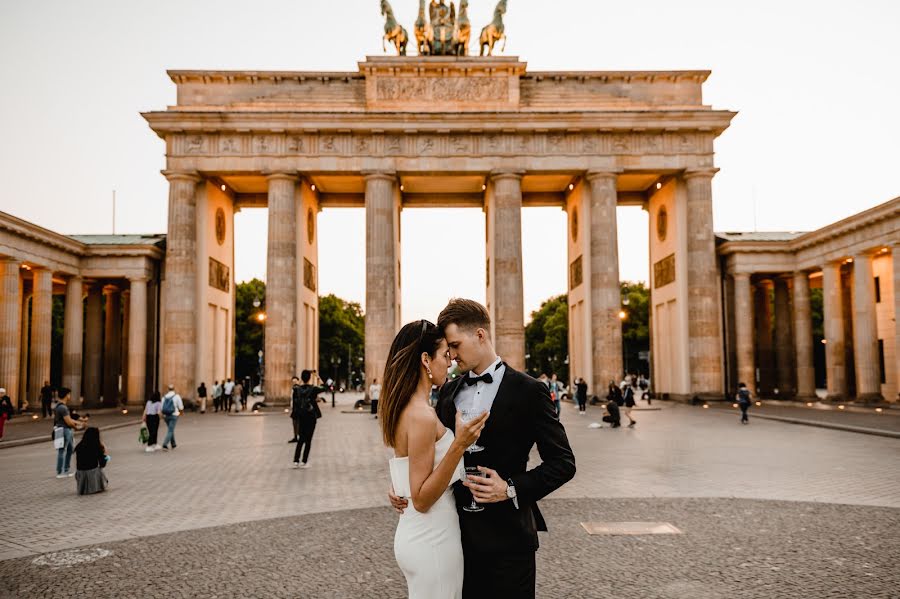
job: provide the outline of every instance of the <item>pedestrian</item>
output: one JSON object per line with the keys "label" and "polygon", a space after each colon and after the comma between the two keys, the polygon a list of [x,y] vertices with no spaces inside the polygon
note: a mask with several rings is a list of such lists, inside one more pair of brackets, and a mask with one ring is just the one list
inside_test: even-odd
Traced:
{"label": "pedestrian", "polygon": [[380,396],[381,390],[381,386],[378,382],[378,378],[374,378],[372,383],[369,388],[369,394],[371,401],[371,413],[375,419],[377,419],[378,409],[378,403]]}
{"label": "pedestrian", "polygon": [[49,381],[45,381],[40,391],[40,397],[42,416],[44,419],[51,417],[52,413],[51,408],[51,404],[53,399],[54,389],[50,384]]}
{"label": "pedestrian", "polygon": [[74,476],[70,471],[71,456],[73,452],[74,436],[73,429],[83,430],[87,427],[88,415],[76,420],[71,417],[67,404],[70,398],[70,389],[61,387],[58,391],[59,402],[54,410],[54,446],[57,450],[56,479]]}
{"label": "pedestrian", "polygon": [[584,415],[586,413],[587,395],[587,385],[584,379],[579,377],[576,381],[575,388],[575,393],[578,405],[580,415]]}
{"label": "pedestrian", "polygon": [[109,483],[104,470],[110,458],[100,438],[100,430],[96,427],[88,427],[79,444],[75,447],[76,461],[76,480],[77,494],[82,495],[98,493],[104,491]]}
{"label": "pedestrian", "polygon": [[233,393],[235,385],[229,376],[226,381],[223,388],[223,409],[226,414],[230,412],[232,403]]}
{"label": "pedestrian", "polygon": [[174,434],[179,415],[184,412],[184,405],[181,397],[174,390],[174,385],[168,385],[168,391],[163,398],[161,408],[161,413],[167,425],[167,431],[162,444],[162,450],[167,451],[170,442],[173,450],[177,447]]}
{"label": "pedestrian", "polygon": [[561,395],[562,385],[558,379],[556,374],[552,373],[551,377],[548,383],[548,387],[550,391],[551,398],[554,402],[557,415],[557,419],[559,419],[561,415]]}
{"label": "pedestrian", "polygon": [[237,412],[239,407],[241,411],[246,411],[246,406],[247,400],[244,391],[244,387],[241,382],[237,382],[234,389],[235,407]]}
{"label": "pedestrian", "polygon": [[161,449],[161,447],[158,443],[158,434],[160,419],[160,415],[162,408],[162,403],[159,391],[154,390],[147,400],[142,418],[148,429],[148,440],[145,452],[149,453]]}
{"label": "pedestrian", "polygon": [[214,411],[218,412],[220,408],[221,400],[223,393],[223,389],[221,384],[216,380],[213,387],[212,392],[213,401],[214,407]]}
{"label": "pedestrian", "polygon": [[626,387],[623,399],[625,416],[629,419],[630,422],[628,426],[633,427],[637,422],[631,417],[632,410],[635,406],[635,396],[634,387],[630,385]]}
{"label": "pedestrian", "polygon": [[738,405],[741,410],[741,424],[749,424],[748,413],[748,409],[751,403],[751,394],[744,382],[739,382],[738,389],[736,397]]}
{"label": "pedestrian", "polygon": [[[313,371],[303,370],[301,374],[302,384],[297,388],[297,392],[292,395],[292,418],[298,421],[299,434],[294,452],[293,463],[293,468],[309,468],[308,463],[312,440],[317,421],[322,415],[318,405],[318,394],[327,390],[324,386],[314,386],[309,384]],[[317,377],[318,383],[323,382]],[[300,460],[301,456],[302,449],[302,465]]]}
{"label": "pedestrian", "polygon": [[299,439],[299,427],[300,425],[299,418],[295,417],[295,412],[294,408],[295,402],[299,402],[300,384],[300,378],[294,375],[291,380],[292,385],[291,394],[291,408],[289,415],[292,421],[293,433],[292,437],[287,443],[297,443]]}
{"label": "pedestrian", "polygon": [[641,399],[646,400],[648,405],[652,405],[649,389],[650,385],[648,379],[641,373],[638,380],[638,386],[640,390],[641,394]]}
{"label": "pedestrian", "polygon": [[608,392],[606,398],[608,402],[613,401],[619,406],[624,405],[624,400],[621,388],[614,383],[614,381],[609,381],[608,388]]}
{"label": "pedestrian", "polygon": [[612,428],[620,427],[621,423],[619,404],[614,400],[609,400],[606,405],[607,415],[602,416],[602,421],[605,422],[610,423]]}
{"label": "pedestrian", "polygon": [[200,413],[203,414],[206,412],[207,396],[207,389],[204,382],[201,383],[197,390],[199,402],[200,402]]}
{"label": "pedestrian", "polygon": [[13,417],[15,411],[10,397],[6,394],[6,390],[4,388],[0,388],[0,439],[2,439],[4,435],[4,430],[6,422]]}

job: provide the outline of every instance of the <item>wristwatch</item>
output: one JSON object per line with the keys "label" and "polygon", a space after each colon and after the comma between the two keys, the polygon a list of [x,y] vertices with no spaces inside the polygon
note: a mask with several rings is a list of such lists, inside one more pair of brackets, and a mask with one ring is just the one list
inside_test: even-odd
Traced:
{"label": "wristwatch", "polygon": [[511,478],[507,480],[508,486],[506,492],[507,498],[511,499],[516,509],[519,508],[517,499],[517,495],[514,484]]}

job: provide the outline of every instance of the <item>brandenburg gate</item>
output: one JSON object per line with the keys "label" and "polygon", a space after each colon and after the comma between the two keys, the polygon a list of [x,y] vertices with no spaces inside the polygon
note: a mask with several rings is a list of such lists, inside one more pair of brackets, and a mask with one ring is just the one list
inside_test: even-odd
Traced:
{"label": "brandenburg gate", "polygon": [[268,397],[278,400],[288,397],[291,375],[317,364],[317,213],[328,206],[366,208],[366,377],[381,377],[390,342],[400,325],[400,211],[406,207],[480,207],[486,216],[487,298],[498,353],[517,369],[525,367],[521,219],[522,207],[556,205],[568,213],[570,371],[591,383],[591,393],[601,394],[608,381],[622,377],[622,364],[616,206],[643,206],[649,213],[655,391],[676,398],[724,393],[722,303],[712,220],[711,184],[715,171],[713,143],[736,113],[711,109],[701,98],[707,71],[623,72],[531,72],[517,57],[430,57],[369,57],[352,72],[171,71],[178,104],[143,116],[166,144],[166,176],[169,182],[169,218],[162,299],[162,384],[171,383],[189,397],[198,384],[231,374],[234,342],[233,215],[243,207],[269,207],[265,342]]}

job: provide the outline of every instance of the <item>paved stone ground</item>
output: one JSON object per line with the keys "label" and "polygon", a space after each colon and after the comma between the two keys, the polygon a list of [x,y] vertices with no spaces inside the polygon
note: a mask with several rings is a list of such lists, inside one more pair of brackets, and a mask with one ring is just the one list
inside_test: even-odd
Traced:
{"label": "paved stone ground", "polygon": [[[290,419],[278,413],[262,416],[185,415],[177,426],[178,451],[144,454],[136,440],[136,428],[116,429],[102,435],[112,455],[109,493],[76,497],[72,480],[55,480],[51,443],[0,450],[0,507],[4,516],[0,549],[0,594],[19,597],[80,596],[321,597],[390,597],[403,595],[402,578],[392,562],[393,515],[385,506],[388,452],[381,446],[376,422],[365,414],[343,413],[356,397],[346,393],[335,411],[327,405],[315,437],[310,470],[291,470]],[[589,429],[602,413],[594,406],[581,418],[569,403],[562,414],[578,460],[578,476],[543,503],[552,530],[540,553],[541,597],[897,597],[896,567],[898,515],[900,511],[900,440],[758,420],[741,427],[737,415],[659,402],[660,411],[636,412],[636,428]],[[586,536],[578,524],[584,520],[666,520],[686,530],[682,536],[617,538]],[[95,545],[113,552],[111,556],[70,569],[55,570],[30,564],[37,554]]]}
{"label": "paved stone ground", "polygon": [[[856,408],[840,410],[835,406],[819,407],[815,404],[811,407],[799,406],[795,404],[785,405],[780,405],[775,402],[763,402],[762,406],[751,406],[749,413],[751,418],[756,414],[804,420],[814,422],[820,422],[895,432],[900,432],[900,410],[894,409],[884,409],[879,413],[873,408],[864,409]],[[715,406],[711,404],[711,408],[727,409],[738,414],[739,410],[728,404]]]}

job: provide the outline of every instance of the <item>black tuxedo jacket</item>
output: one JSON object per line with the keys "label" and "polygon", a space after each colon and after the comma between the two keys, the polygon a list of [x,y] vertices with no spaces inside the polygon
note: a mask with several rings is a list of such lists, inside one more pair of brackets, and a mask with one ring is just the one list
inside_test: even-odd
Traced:
{"label": "black tuxedo jacket", "polygon": [[[517,492],[518,510],[511,500],[483,505],[484,511],[473,513],[462,511],[460,507],[471,504],[472,494],[460,481],[453,486],[459,513],[463,547],[468,552],[512,552],[535,551],[539,546],[537,532],[548,530],[537,505],[538,501],[573,478],[576,469],[574,456],[562,424],[557,420],[555,407],[544,384],[507,366],[484,429],[478,441],[485,451],[465,455],[465,466],[484,466],[494,469],[506,480],[511,479]],[[439,418],[446,427],[455,429],[456,408],[454,400],[464,382],[465,375],[444,385],[436,408]],[[536,443],[542,462],[539,466],[527,471],[528,454]]]}

